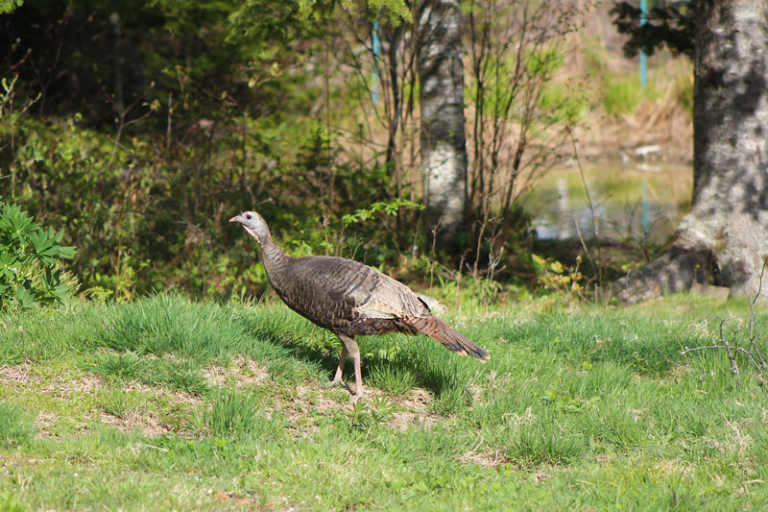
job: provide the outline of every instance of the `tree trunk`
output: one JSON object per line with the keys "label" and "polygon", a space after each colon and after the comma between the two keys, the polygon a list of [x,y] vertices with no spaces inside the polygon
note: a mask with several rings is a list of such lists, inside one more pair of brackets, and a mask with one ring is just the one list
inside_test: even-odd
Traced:
{"label": "tree trunk", "polygon": [[[731,295],[754,294],[758,287],[763,261],[768,255],[768,3],[764,0],[700,0],[697,9],[697,38],[695,42],[694,137],[694,187],[691,213],[682,220],[672,250],[636,273],[620,280],[613,285],[620,298],[631,302],[669,292],[689,289],[694,280],[701,282],[708,280],[731,288]],[[766,282],[762,290],[768,290]]]}
{"label": "tree trunk", "polygon": [[460,8],[458,0],[423,0],[420,7],[419,24],[418,70],[420,85],[421,127],[421,160],[428,225],[433,226],[439,222],[441,233],[450,236],[456,233],[465,221],[467,201],[467,158],[464,119],[464,92],[463,51],[460,27]]}

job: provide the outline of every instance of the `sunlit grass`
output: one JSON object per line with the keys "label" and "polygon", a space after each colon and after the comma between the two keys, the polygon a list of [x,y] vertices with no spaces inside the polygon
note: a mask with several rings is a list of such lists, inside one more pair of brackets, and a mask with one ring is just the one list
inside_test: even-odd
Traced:
{"label": "sunlit grass", "polygon": [[[398,335],[359,338],[368,400],[353,408],[347,391],[324,389],[338,358],[337,341],[282,306],[199,304],[174,295],[152,297],[125,305],[75,304],[67,310],[4,314],[2,323],[15,326],[0,333],[0,354],[5,354],[0,373],[0,459],[8,472],[0,481],[0,505],[20,509],[190,509],[269,508],[498,509],[502,503],[512,508],[569,509],[764,508],[768,495],[762,481],[768,481],[768,399],[760,376],[745,366],[739,391],[722,355],[706,354],[693,362],[714,370],[705,374],[680,368],[680,349],[705,344],[717,333],[718,318],[745,312],[746,302],[732,301],[722,304],[683,295],[622,310],[586,305],[554,310],[546,297],[503,308],[488,308],[443,290],[442,299],[460,306],[450,321],[493,355],[487,365],[453,354],[427,338]],[[758,333],[768,333],[768,322],[762,313],[757,322]],[[213,367],[223,378],[210,378]]]}

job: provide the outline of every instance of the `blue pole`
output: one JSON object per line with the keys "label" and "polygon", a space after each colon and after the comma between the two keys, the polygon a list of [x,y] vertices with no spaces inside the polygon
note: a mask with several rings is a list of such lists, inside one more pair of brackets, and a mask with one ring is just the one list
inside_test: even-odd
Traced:
{"label": "blue pole", "polygon": [[[372,43],[372,51],[375,60],[378,60],[381,52],[381,48],[379,30],[379,22],[375,21],[373,24]],[[372,102],[376,103],[378,99],[378,86],[379,78],[377,68],[374,68],[374,83],[372,87],[371,98]]]}
{"label": "blue pole", "polygon": [[[640,53],[640,73],[641,85],[644,89],[647,84],[647,55],[643,46]],[[647,4],[647,0],[640,0],[640,4],[641,14],[640,22],[641,26],[647,24],[647,15],[648,11]]]}

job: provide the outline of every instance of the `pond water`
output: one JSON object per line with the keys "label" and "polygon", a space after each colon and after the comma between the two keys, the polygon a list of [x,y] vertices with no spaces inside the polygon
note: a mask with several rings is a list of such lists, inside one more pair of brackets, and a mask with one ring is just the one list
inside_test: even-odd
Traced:
{"label": "pond water", "polygon": [[561,240],[578,239],[577,223],[583,239],[594,238],[597,232],[600,238],[619,241],[639,240],[645,239],[661,242],[674,232],[681,218],[689,211],[692,191],[692,167],[687,165],[659,163],[620,163],[583,165],[584,177],[595,212],[593,217],[578,167],[559,167],[551,170],[523,200],[526,207],[533,215],[533,226],[540,239]]}

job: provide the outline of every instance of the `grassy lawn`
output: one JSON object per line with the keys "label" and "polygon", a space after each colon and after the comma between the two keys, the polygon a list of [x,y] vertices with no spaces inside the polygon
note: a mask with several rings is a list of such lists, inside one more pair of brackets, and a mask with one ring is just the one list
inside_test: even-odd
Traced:
{"label": "grassy lawn", "polygon": [[[68,308],[0,316],[0,511],[36,509],[402,509],[423,510],[542,509],[610,510],[623,509],[764,509],[768,504],[768,399],[762,378],[743,364],[743,388],[737,391],[723,354],[702,351],[694,363],[713,372],[690,371],[678,366],[681,348],[708,344],[717,337],[718,317],[747,313],[746,302],[716,303],[686,295],[625,309],[586,306],[566,309],[544,302],[488,310],[466,306],[450,321],[493,354],[489,364],[458,357],[426,338],[395,336],[360,338],[367,399],[352,407],[347,391],[325,389],[340,347],[331,334],[316,328],[281,305],[199,304],[174,295],[152,297],[121,306],[77,303]],[[763,313],[756,326],[763,342],[768,338],[768,321]],[[743,323],[735,324],[733,336],[745,336]]]}

